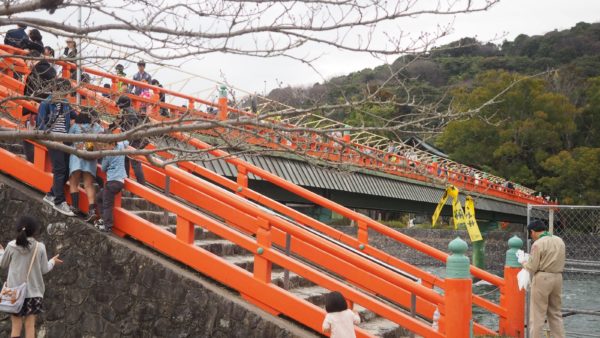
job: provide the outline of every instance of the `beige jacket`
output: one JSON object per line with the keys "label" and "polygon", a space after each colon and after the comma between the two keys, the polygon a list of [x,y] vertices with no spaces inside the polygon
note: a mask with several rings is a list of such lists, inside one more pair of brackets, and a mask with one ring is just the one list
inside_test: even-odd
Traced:
{"label": "beige jacket", "polygon": [[564,242],[561,238],[553,235],[549,235],[540,238],[533,243],[529,259],[524,265],[523,263],[524,268],[528,270],[532,276],[537,272],[562,273],[564,269],[566,255]]}

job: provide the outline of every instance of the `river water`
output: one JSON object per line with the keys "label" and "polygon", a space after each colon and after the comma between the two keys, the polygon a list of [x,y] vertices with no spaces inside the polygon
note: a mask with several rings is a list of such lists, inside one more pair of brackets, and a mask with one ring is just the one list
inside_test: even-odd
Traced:
{"label": "river water", "polygon": [[[600,276],[571,276],[565,275],[563,286],[563,308],[600,311]],[[600,337],[600,316],[595,316],[578,314],[570,316],[564,318],[565,329],[567,332],[567,337],[579,338],[592,337]],[[498,330],[498,320],[496,316],[478,307],[474,307],[473,314],[475,321],[495,330]],[[488,285],[473,285],[473,292],[497,303],[499,298],[499,293],[496,287]],[[445,272],[445,268],[435,267],[422,267],[426,270],[439,276],[443,277]]]}

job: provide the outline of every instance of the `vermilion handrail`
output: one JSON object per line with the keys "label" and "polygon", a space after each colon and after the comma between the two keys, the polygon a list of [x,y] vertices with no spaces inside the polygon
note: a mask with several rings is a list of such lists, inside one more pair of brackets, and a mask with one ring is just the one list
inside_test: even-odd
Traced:
{"label": "vermilion handrail", "polygon": [[[391,230],[386,227],[381,225],[378,223],[373,221],[366,217],[359,214],[359,215],[366,219],[362,219],[366,223],[367,227],[370,226],[379,231],[397,240],[402,242],[404,238],[398,238],[397,235],[403,235],[394,231],[388,233],[384,230]],[[502,317],[505,311],[501,308],[490,302],[486,300],[480,299],[481,300],[475,299],[475,303],[491,311],[496,313]],[[445,256],[448,256],[442,252],[435,253],[437,252],[433,251],[428,253],[434,257],[443,261],[445,260]],[[491,275],[486,277],[493,279],[489,281],[501,287],[503,280],[497,277],[490,274]],[[374,248],[370,247],[366,244],[365,252],[369,253],[369,251],[373,251]],[[360,228],[361,223],[360,222],[360,217],[358,218],[349,217],[346,215],[348,218],[357,220]],[[478,275],[479,271],[475,270],[474,269],[473,274],[479,277]],[[86,95],[95,95],[94,93],[90,92],[86,92]],[[248,170],[256,175],[257,172],[250,170]],[[382,230],[379,226],[383,227],[384,232],[380,231]],[[375,258],[377,256],[371,252]],[[258,175],[258,176],[265,178],[264,176]],[[498,278],[494,281],[494,277]],[[320,196],[316,195],[315,196],[320,198]],[[344,215],[343,211],[340,213]],[[359,244],[360,242],[360,235],[359,237]],[[407,245],[412,246],[411,243]],[[240,167],[238,162],[238,168]],[[410,239],[410,237],[404,236]],[[192,141],[197,141],[196,139]],[[320,202],[316,204],[321,204]],[[331,210],[336,210],[335,208]],[[215,156],[219,156],[218,154]],[[276,184],[278,183],[272,182]],[[111,101],[106,100],[109,102]],[[483,278],[481,279],[487,279]],[[245,166],[240,166],[243,167]],[[303,194],[298,194],[301,195]],[[305,197],[307,196],[302,196]]]}
{"label": "vermilion handrail", "polygon": [[[217,221],[147,188],[127,179],[123,190],[129,191],[170,212],[175,213],[178,218],[178,227],[175,235],[119,207],[115,209],[115,229],[134,237],[168,255],[189,265],[250,297],[262,302],[277,311],[287,315],[320,332],[324,311],[305,301],[297,298],[290,293],[271,284],[267,281],[262,282],[245,270],[225,261],[221,258],[189,243],[182,241],[180,233],[184,231],[181,220],[193,224],[201,224],[208,230],[254,253],[260,252],[259,248],[263,249],[261,258],[283,267],[328,289],[340,290],[350,300],[416,333],[429,337],[443,337],[440,333],[434,331],[427,325],[353,288],[347,286],[332,278],[269,247],[262,246],[251,238],[231,229]],[[0,149],[0,161],[3,171],[44,192],[51,183],[51,175],[45,171],[6,150]],[[369,336],[360,329],[355,329],[360,337]],[[170,172],[172,177],[178,178],[179,172]],[[45,152],[45,148],[36,148],[36,152]],[[11,124],[4,120],[4,125]]]}
{"label": "vermilion handrail", "polygon": [[[361,242],[352,237],[311,218],[298,212],[267,197],[259,194],[246,187],[239,186],[238,184],[192,162],[179,162],[178,165],[182,168],[206,178],[235,192],[241,196],[249,198],[288,217],[323,233],[330,237],[350,246],[356,248],[360,248]],[[367,254],[399,269],[407,272],[421,279],[424,285],[431,287],[436,286],[444,290],[444,280],[434,275],[419,269],[401,260],[371,246],[365,246],[363,251]],[[506,318],[506,309],[480,296],[473,295],[474,304],[486,309],[502,318]],[[494,332],[475,322],[475,331],[479,334],[494,334]],[[206,198],[198,198],[187,200],[201,207],[206,202]],[[193,179],[185,181],[187,186],[196,187],[203,190],[202,187],[197,187],[198,181]],[[215,194],[214,197],[219,199],[220,195]],[[431,311],[425,316],[430,318]],[[160,184],[159,181],[153,184]],[[163,155],[169,155],[161,153]]]}
{"label": "vermilion handrail", "polygon": [[[455,185],[460,188],[525,204],[533,202],[547,204],[544,199],[525,194],[515,189],[511,191],[507,188],[489,181],[484,178],[476,178],[445,168],[442,172],[447,178],[447,182]],[[435,172],[439,168],[431,164],[427,164],[412,160],[398,154],[389,154],[378,149],[358,144],[343,142],[356,147],[369,150],[377,159],[363,158],[362,154],[352,163],[359,165],[373,162],[373,166],[365,166],[372,169],[384,171],[392,174],[428,182],[428,176],[417,173],[409,173],[410,168],[399,168],[394,162],[389,160],[392,157],[401,158],[406,163],[413,163],[415,168],[420,167],[426,172],[430,172],[430,176],[440,176]],[[136,81],[87,67],[82,67],[83,72],[110,79],[114,82],[120,82],[130,85],[151,89],[155,94],[155,98],[151,99],[141,98],[131,94],[126,94],[136,101],[150,103],[156,106],[185,112],[187,109],[160,102],[157,93],[167,94],[187,100],[190,104],[189,110],[195,110],[194,104],[198,103],[219,108],[218,104],[141,82]],[[66,61],[55,61],[68,71],[63,71],[63,76],[68,75],[71,69],[75,69],[76,65]],[[256,117],[254,114],[227,106],[227,111],[250,117]],[[103,93],[115,94],[115,92],[101,87],[88,84],[83,85]],[[17,55],[23,55],[23,51],[10,46],[0,45],[2,49],[7,50]],[[336,147],[322,143],[316,148],[335,150]],[[207,118],[212,115],[206,114]],[[277,144],[278,148],[283,145]],[[287,127],[294,127],[292,124]]]}
{"label": "vermilion handrail", "polygon": [[[435,300],[438,305],[441,305],[440,299],[442,299],[435,293],[431,293],[431,291],[426,291],[428,289],[424,289],[425,291],[421,290],[422,291],[416,290],[416,294],[421,294],[422,296],[424,295],[427,299],[434,300]],[[371,286],[374,289],[378,290],[382,295],[386,295],[388,298],[392,299],[396,298],[398,300],[393,294],[386,294],[385,290],[379,285],[374,288]],[[408,289],[414,288],[414,285],[410,285],[406,286],[406,282],[405,285]],[[363,278],[363,283],[370,281],[371,280],[367,279]],[[488,333],[492,333],[494,332],[488,330],[484,330],[484,332]],[[298,233],[294,233],[296,237],[302,237]],[[431,315],[432,309],[430,309],[429,312],[428,317],[432,316]],[[294,228],[292,228],[294,227],[286,229],[289,231],[291,229],[293,234]],[[268,218],[269,218],[269,215],[264,215],[264,214],[261,216]],[[418,308],[422,307],[424,305],[418,304]],[[341,264],[340,260],[335,264]],[[342,274],[341,271],[337,271],[338,274]],[[326,242],[324,247],[328,247]],[[396,283],[402,285],[402,283],[400,279],[400,283]],[[351,261],[352,261],[352,257],[349,257]],[[405,301],[408,297],[404,297]],[[364,284],[368,286],[369,283]],[[403,303],[406,304],[406,301]],[[279,243],[280,245],[283,243]],[[348,259],[348,257],[345,258]],[[395,281],[398,282],[398,280]],[[172,169],[175,170],[177,169]],[[418,311],[421,312],[423,311]]]}

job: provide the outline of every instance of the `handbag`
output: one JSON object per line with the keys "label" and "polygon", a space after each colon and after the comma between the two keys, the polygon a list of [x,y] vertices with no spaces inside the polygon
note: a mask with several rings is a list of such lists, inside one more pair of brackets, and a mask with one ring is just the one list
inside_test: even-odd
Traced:
{"label": "handbag", "polygon": [[10,313],[16,314],[20,312],[23,306],[24,301],[27,288],[27,284],[30,273],[36,256],[38,247],[37,241],[36,243],[34,251],[29,267],[26,281],[20,285],[11,288],[7,286],[7,282],[5,282],[0,293],[0,311]]}

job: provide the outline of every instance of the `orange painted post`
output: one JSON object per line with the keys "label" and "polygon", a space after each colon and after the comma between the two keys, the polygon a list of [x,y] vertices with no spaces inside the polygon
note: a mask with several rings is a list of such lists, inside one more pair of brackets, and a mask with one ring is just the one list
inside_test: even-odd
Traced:
{"label": "orange painted post", "polygon": [[190,244],[194,244],[194,225],[190,221],[178,216],[177,218],[176,235],[177,239],[185,243]]}
{"label": "orange painted post", "polygon": [[521,264],[517,261],[516,252],[523,247],[523,242],[518,236],[514,236],[508,240],[509,249],[506,253],[506,258],[504,272],[504,277],[505,283],[504,292],[501,296],[500,305],[506,309],[506,319],[501,318],[499,327],[500,334],[512,337],[522,338],[525,334],[525,290],[518,290],[517,274],[521,269]]}
{"label": "orange painted post", "polygon": [[255,278],[265,283],[270,283],[271,279],[272,263],[268,260],[262,256],[265,250],[271,247],[272,238],[271,237],[271,226],[268,220],[263,219],[259,219],[259,227],[257,231],[256,239],[259,246],[255,254],[254,259],[254,266],[253,273]]}
{"label": "orange painted post", "polygon": [[368,243],[368,227],[367,223],[361,220],[360,219],[357,223],[358,232],[357,236],[359,243],[360,241],[359,248],[361,250],[363,250]]}
{"label": "orange painted post", "polygon": [[62,77],[68,79],[70,79],[71,73],[70,68],[66,63],[62,68]]}
{"label": "orange painted post", "polygon": [[472,300],[472,280],[469,272],[470,266],[469,259],[465,254],[468,248],[468,244],[457,236],[448,246],[452,253],[447,259],[444,300],[445,304],[445,316],[444,320],[445,326],[445,336],[451,338],[460,338],[473,337]]}
{"label": "orange painted post", "polygon": [[238,194],[242,192],[243,189],[248,187],[248,180],[247,171],[246,167],[239,165],[237,167],[238,174],[237,172],[237,182],[238,186],[237,191]]}
{"label": "orange painted post", "polygon": [[49,159],[49,155],[45,148],[38,143],[34,143],[34,166],[40,170],[50,172],[51,170],[51,163]]}
{"label": "orange painted post", "polygon": [[219,98],[218,102],[219,108],[218,119],[221,120],[226,120],[228,115],[228,111],[227,102],[228,104],[227,95],[227,88],[224,84],[220,86],[219,94]]}

